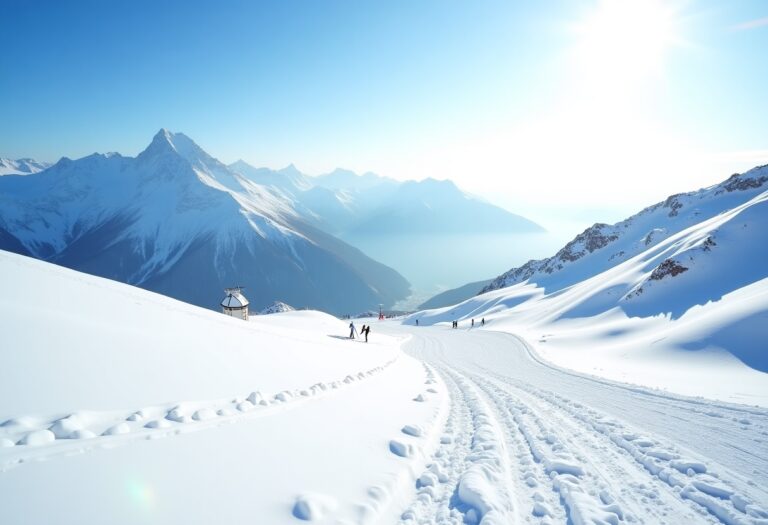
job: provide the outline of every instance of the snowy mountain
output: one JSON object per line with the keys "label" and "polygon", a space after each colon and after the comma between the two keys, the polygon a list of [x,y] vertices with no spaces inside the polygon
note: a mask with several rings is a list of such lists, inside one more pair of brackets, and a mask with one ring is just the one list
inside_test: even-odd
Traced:
{"label": "snowy mountain", "polygon": [[438,234],[506,232],[539,232],[544,230],[533,222],[465,193],[450,181],[440,181],[429,178],[422,181],[399,182],[371,173],[358,175],[351,171],[338,169],[331,173],[315,177],[303,175],[292,165],[282,170],[274,171],[264,168],[254,168],[241,160],[229,166],[234,170],[257,183],[266,186],[290,199],[302,215],[318,227],[349,240],[362,236],[423,233]]}
{"label": "snowy mountain", "polygon": [[333,188],[319,185],[317,179],[303,174],[292,165],[280,170],[271,170],[267,168],[255,168],[242,161],[238,161],[230,165],[231,169],[248,179],[267,188],[280,198],[290,201],[298,214],[311,224],[334,235],[349,228],[359,217],[361,209],[358,203],[359,195],[356,189]]}
{"label": "snowy mountain", "polygon": [[28,158],[13,160],[12,159],[0,158],[0,176],[5,175],[25,175],[39,172],[51,166],[50,163],[38,161]]}
{"label": "snowy mountain", "polygon": [[532,260],[520,267],[512,269],[498,277],[482,291],[486,292],[525,281],[534,282],[551,293],[593,276],[632,258],[683,230],[742,204],[766,189],[768,178],[768,166],[761,166],[742,174],[735,174],[721,184],[689,193],[673,195],[661,202],[647,208],[627,219],[613,225],[597,223],[576,237],[554,256],[543,260]]}
{"label": "snowy mountain", "polygon": [[96,154],[77,160],[63,159],[44,172],[24,177],[0,178],[0,248],[44,259],[61,265],[135,285],[202,306],[216,308],[224,287],[235,284],[247,287],[253,308],[263,308],[279,297],[295,304],[340,313],[359,310],[379,303],[391,304],[408,293],[408,284],[397,272],[368,258],[363,253],[307,223],[289,201],[264,186],[237,173],[206,153],[185,135],[161,130],[144,151],[134,158],[111,154]]}
{"label": "snowy mountain", "polygon": [[594,225],[549,259],[532,261],[497,278],[482,294],[451,307],[413,314],[423,324],[447,323],[457,318],[463,327],[484,317],[490,329],[520,333],[547,359],[569,368],[622,381],[631,381],[692,395],[701,384],[708,384],[709,394],[733,401],[748,402],[764,397],[768,357],[762,343],[768,336],[768,187],[768,166],[761,166],[706,189],[671,197],[615,225]]}
{"label": "snowy mountain", "polygon": [[263,309],[259,313],[259,315],[267,315],[271,314],[295,311],[295,308],[291,307],[291,306],[280,301],[277,301]]}

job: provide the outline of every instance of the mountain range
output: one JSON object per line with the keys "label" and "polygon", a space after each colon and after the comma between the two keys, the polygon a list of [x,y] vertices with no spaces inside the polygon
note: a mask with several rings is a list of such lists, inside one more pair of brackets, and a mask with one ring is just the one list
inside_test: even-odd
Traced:
{"label": "mountain range", "polygon": [[0,178],[0,248],[32,256],[89,273],[140,286],[197,305],[216,308],[224,286],[243,285],[254,308],[260,309],[279,299],[294,304],[340,313],[356,311],[382,303],[388,305],[408,294],[409,283],[395,271],[371,259],[358,250],[306,222],[289,202],[276,196],[267,188],[248,180],[206,153],[185,135],[161,130],[144,151],[134,158],[113,154],[95,154],[76,160],[64,158],[45,171],[23,177],[7,176]]}
{"label": "mountain range", "polygon": [[544,232],[543,228],[532,221],[503,209],[462,191],[452,181],[427,178],[421,181],[400,182],[371,173],[359,175],[347,170],[338,169],[328,174],[315,177],[305,175],[292,165],[280,170],[253,167],[241,160],[229,165],[231,169],[258,184],[268,187],[278,195],[289,200],[301,215],[316,226],[335,235],[350,237],[361,235],[397,235],[419,233],[493,233],[500,232],[515,233]]}
{"label": "mountain range", "polygon": [[24,175],[37,173],[46,169],[52,165],[50,163],[38,161],[28,158],[24,158],[15,160],[0,157],[0,176],[5,175]]}
{"label": "mountain range", "polygon": [[478,231],[490,230],[537,231],[540,226],[467,194],[448,181],[400,182],[370,173],[360,175],[341,169],[314,178],[304,174],[292,165],[280,170],[253,167],[242,161],[227,165],[212,157],[187,136],[162,129],[136,158],[115,153],[94,154],[74,161],[65,157],[52,166],[32,161],[2,161],[8,174],[0,179],[0,248],[152,290],[197,305],[216,309],[223,287],[243,285],[254,308],[261,309],[276,301],[343,314],[394,304],[409,295],[409,283],[395,270],[377,262],[336,236],[343,234],[354,236],[410,231],[448,231],[461,226],[456,216],[475,216],[471,227]]}

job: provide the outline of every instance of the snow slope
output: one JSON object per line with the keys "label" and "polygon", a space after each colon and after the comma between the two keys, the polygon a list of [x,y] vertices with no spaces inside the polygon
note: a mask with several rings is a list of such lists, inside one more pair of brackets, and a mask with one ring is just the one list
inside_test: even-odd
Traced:
{"label": "snow slope", "polygon": [[491,291],[454,306],[415,314],[421,324],[449,323],[456,318],[465,328],[471,319],[488,321],[485,328],[513,332],[525,336],[542,356],[556,363],[583,372],[686,394],[768,406],[768,354],[763,343],[768,337],[768,213],[768,167],[760,167],[706,190],[672,198],[614,226],[595,227],[577,238],[552,259],[529,263],[498,278],[495,286],[507,283],[508,287]]}
{"label": "snow slope", "polygon": [[244,285],[254,308],[262,308],[276,300],[342,313],[366,308],[379,303],[391,304],[408,294],[408,282],[390,268],[368,258],[362,252],[307,224],[298,214],[289,201],[230,170],[183,134],[161,130],[137,158],[95,154],[78,160],[62,159],[55,166],[35,175],[0,178],[0,248],[35,257],[100,276],[137,285],[198,305],[217,309],[223,287]]}
{"label": "snow slope", "polygon": [[683,230],[742,204],[766,190],[768,179],[768,165],[755,168],[743,174],[735,174],[721,184],[689,193],[673,195],[627,219],[613,225],[597,223],[576,237],[554,256],[543,260],[532,260],[520,267],[512,269],[497,278],[482,291],[484,292],[509,286],[527,281],[536,283],[550,293],[584,280],[635,256],[675,234]]}
{"label": "snow slope", "polygon": [[10,253],[0,255],[0,325],[0,509],[3,524],[155,523],[172,524],[237,523],[458,524],[569,523],[576,525],[638,523],[760,525],[768,518],[768,413],[765,409],[681,397],[566,371],[543,362],[520,337],[484,330],[457,330],[374,321],[370,344],[347,339],[347,324],[319,312],[288,312],[242,321],[138,289]]}
{"label": "snow slope", "polygon": [[347,340],[347,324],[318,311],[288,312],[241,321],[136,288],[6,252],[0,252],[0,333],[4,334],[0,354],[0,511],[3,524],[92,523],[295,523],[297,518],[329,523],[344,520],[351,523],[392,522],[405,504],[415,479],[445,410],[445,395],[424,391],[433,372],[398,351],[403,337],[381,335],[374,327],[370,343]]}
{"label": "snow slope", "polygon": [[38,161],[28,158],[24,158],[15,160],[0,157],[0,176],[7,175],[25,175],[39,172],[44,170],[51,166],[50,163]]}

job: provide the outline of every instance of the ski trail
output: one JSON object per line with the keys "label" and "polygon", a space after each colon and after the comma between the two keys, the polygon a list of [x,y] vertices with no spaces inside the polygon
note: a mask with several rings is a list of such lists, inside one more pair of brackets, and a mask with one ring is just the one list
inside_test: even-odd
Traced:
{"label": "ski trail", "polygon": [[[768,418],[763,409],[683,398],[561,371],[525,355],[531,351],[520,344],[499,355],[521,366],[500,373],[499,366],[491,367],[484,360],[484,341],[497,342],[500,334],[458,334],[437,328],[410,331],[415,336],[406,349],[435,368],[450,386],[452,406],[445,432],[449,444],[441,445],[432,461],[440,463],[440,454],[450,454],[453,468],[447,471],[448,484],[432,494],[440,495],[427,505],[415,501],[403,515],[404,523],[460,523],[454,509],[462,511],[464,523],[486,523],[481,514],[470,514],[460,507],[460,471],[470,469],[475,449],[457,446],[469,436],[475,439],[478,417],[489,424],[507,463],[504,468],[510,484],[507,493],[494,492],[493,497],[509,497],[510,521],[523,523],[618,524],[625,523],[669,524],[688,523],[768,525],[766,488],[753,482],[751,474],[761,477],[768,466],[763,452]],[[738,450],[739,457],[707,456],[706,451]],[[706,443],[701,433],[713,431],[713,443]],[[697,450],[689,450],[685,435],[691,435]],[[453,490],[455,496],[446,504],[445,494]],[[747,470],[745,458],[754,458]],[[606,413],[602,407],[624,414]]]}
{"label": "ski trail", "polygon": [[436,367],[449,391],[451,402],[451,409],[437,450],[432,457],[424,473],[418,478],[416,498],[401,516],[401,524],[428,523],[452,524],[475,523],[502,524],[515,522],[515,510],[510,490],[514,485],[511,475],[510,461],[501,427],[490,405],[473,383],[463,376],[445,368]]}
{"label": "ski trail", "polygon": [[[543,462],[546,469],[558,472],[555,481],[559,478],[561,469],[579,479],[583,491],[597,496],[591,505],[603,506],[609,517],[612,512],[616,519],[645,523],[672,524],[682,516],[687,520],[696,520],[695,512],[672,491],[612,445],[604,443],[574,421],[571,417],[552,409],[536,398],[493,377],[486,386],[500,397],[510,398],[517,420],[522,424],[532,422],[525,433],[531,439],[539,442],[536,446],[543,448],[549,446],[556,459],[544,457]],[[541,419],[540,414],[546,414],[546,419]],[[675,516],[671,522],[668,516]],[[564,458],[566,463],[560,464]]]}
{"label": "ski trail", "polygon": [[[616,457],[615,450],[622,451],[633,460],[636,466],[643,469],[653,482],[661,482],[665,489],[683,500],[688,500],[700,506],[724,523],[751,523],[768,516],[751,497],[733,488],[734,482],[729,479],[730,475],[711,471],[704,460],[687,456],[680,451],[681,447],[649,435],[643,435],[629,429],[621,423],[588,407],[579,406],[557,394],[537,392],[535,395],[555,409],[551,413],[558,415],[559,422],[565,427],[571,428],[575,434],[581,429],[587,429],[592,432],[594,437],[603,442],[602,450]],[[657,498],[660,494],[657,489],[653,494]]]}

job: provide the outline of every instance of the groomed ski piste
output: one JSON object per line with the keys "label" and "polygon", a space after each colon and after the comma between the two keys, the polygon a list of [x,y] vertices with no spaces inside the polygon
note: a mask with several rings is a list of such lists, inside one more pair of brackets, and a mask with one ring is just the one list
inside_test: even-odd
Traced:
{"label": "groomed ski piste", "polygon": [[566,523],[577,524],[664,523],[768,523],[768,411],[763,407],[694,398],[578,373],[545,362],[524,338],[490,329],[451,329],[448,323],[417,327],[397,321],[355,320],[373,326],[370,343],[347,339],[349,324],[321,313],[304,311],[255,316],[248,323],[132,287],[0,251],[2,349],[0,356],[0,511],[3,524],[162,523],[493,523]]}

